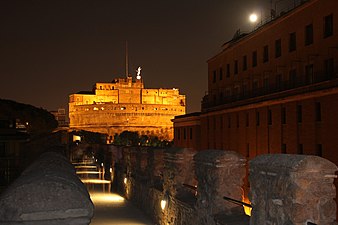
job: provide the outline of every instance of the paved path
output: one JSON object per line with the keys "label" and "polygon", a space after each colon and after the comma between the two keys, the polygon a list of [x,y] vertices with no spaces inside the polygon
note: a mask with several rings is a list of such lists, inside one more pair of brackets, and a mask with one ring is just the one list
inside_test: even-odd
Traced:
{"label": "paved path", "polygon": [[109,193],[95,192],[90,192],[91,198],[95,206],[94,216],[90,225],[154,225],[149,218],[148,218],[138,209],[129,202],[120,196],[116,194]]}

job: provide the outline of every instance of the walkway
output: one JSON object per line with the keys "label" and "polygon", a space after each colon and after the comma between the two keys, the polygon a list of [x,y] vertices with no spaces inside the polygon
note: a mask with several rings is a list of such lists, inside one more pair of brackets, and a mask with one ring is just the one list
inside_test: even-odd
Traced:
{"label": "walkway", "polygon": [[142,212],[126,200],[120,196],[116,194],[109,193],[95,192],[90,192],[91,198],[95,206],[94,217],[89,225],[154,225]]}
{"label": "walkway", "polygon": [[90,224],[93,225],[154,225],[149,218],[148,218],[138,209],[122,197],[116,194],[110,193],[111,185],[111,181],[105,180],[104,177],[104,172],[103,168],[95,165],[93,159],[85,160],[84,161],[73,163],[76,169],[77,173],[81,180],[87,187],[90,193],[90,196],[95,207],[94,212],[94,216]]}

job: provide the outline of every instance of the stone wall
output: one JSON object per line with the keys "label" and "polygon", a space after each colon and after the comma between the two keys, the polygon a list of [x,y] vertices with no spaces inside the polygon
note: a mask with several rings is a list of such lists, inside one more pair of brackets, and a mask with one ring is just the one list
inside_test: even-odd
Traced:
{"label": "stone wall", "polygon": [[289,224],[300,225],[309,224],[332,225],[336,218],[336,204],[334,200],[336,192],[333,182],[336,177],[337,166],[326,159],[315,156],[276,154],[272,155],[261,155],[250,161],[250,168],[251,200],[253,207],[251,221],[250,225],[273,224]]}
{"label": "stone wall", "polygon": [[235,215],[239,217],[243,217],[244,213],[243,207],[232,202],[226,201],[222,198],[225,197],[241,201],[242,201],[243,189],[242,191],[243,181],[245,174],[245,163],[246,161],[244,157],[235,152],[229,151],[207,150],[205,151],[201,151],[194,156],[196,176],[198,181],[197,198],[197,207],[199,220],[201,224],[215,224],[214,218],[216,214]]}
{"label": "stone wall", "polygon": [[86,188],[77,176],[74,168],[67,158],[56,152],[48,152],[41,155],[41,157],[28,167],[17,180],[12,183],[4,193],[0,197],[0,224],[17,225],[38,225],[53,224],[57,225],[61,224],[66,225],[85,225],[89,224],[92,217],[94,208]]}
{"label": "stone wall", "polygon": [[243,182],[246,172],[246,159],[237,152],[217,150],[207,150],[196,153],[188,149],[173,148],[169,149],[143,148],[119,148],[122,155],[117,176],[119,189],[122,194],[137,205],[153,219],[155,224],[162,225],[201,225],[205,224],[212,225],[260,225],[264,224],[283,225],[307,225],[311,224],[330,225],[334,223],[336,213],[335,190],[333,183],[335,177],[334,173],[337,169],[336,165],[322,158],[313,156],[277,154],[262,156],[256,158],[249,162],[250,168],[251,199],[253,208],[251,217],[245,216],[242,202],[244,198]]}

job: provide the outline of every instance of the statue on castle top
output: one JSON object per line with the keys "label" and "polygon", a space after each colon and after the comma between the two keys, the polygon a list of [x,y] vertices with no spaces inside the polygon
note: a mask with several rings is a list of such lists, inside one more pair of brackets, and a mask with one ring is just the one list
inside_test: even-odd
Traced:
{"label": "statue on castle top", "polygon": [[141,72],[142,68],[139,66],[137,70],[135,71],[137,71],[137,75],[136,77],[139,81],[141,78]]}

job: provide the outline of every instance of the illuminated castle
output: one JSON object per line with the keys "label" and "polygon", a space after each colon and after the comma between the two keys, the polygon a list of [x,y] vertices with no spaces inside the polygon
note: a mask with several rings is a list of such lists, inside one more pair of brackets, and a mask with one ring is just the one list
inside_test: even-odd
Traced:
{"label": "illuminated castle", "polygon": [[96,83],[92,91],[79,92],[75,94],[71,94],[69,100],[69,108],[70,128],[75,129],[103,133],[108,135],[109,140],[112,140],[115,134],[125,131],[136,131],[141,135],[156,136],[163,140],[173,140],[173,125],[172,120],[175,116],[185,114],[185,95],[180,95],[179,90],[175,88],[171,89],[145,89],[143,81],[140,72],[140,67],[135,81],[131,76],[115,79],[110,83]]}

